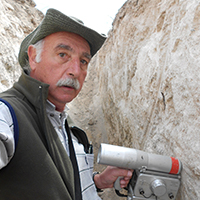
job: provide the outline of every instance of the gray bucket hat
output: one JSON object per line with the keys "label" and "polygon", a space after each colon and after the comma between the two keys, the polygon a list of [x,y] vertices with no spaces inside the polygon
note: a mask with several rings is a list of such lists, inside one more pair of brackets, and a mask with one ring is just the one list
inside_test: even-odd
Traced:
{"label": "gray bucket hat", "polygon": [[75,33],[81,36],[89,43],[91,52],[91,55],[94,56],[96,52],[100,49],[104,42],[106,38],[105,36],[100,34],[93,30],[85,26],[84,25],[82,21],[76,19],[65,15],[57,10],[53,9],[49,9],[46,14],[40,25],[22,41],[18,57],[18,60],[22,68],[26,66],[28,60],[28,56],[27,51],[29,46],[36,43],[40,40],[53,33],[67,31],[65,32],[70,32]]}

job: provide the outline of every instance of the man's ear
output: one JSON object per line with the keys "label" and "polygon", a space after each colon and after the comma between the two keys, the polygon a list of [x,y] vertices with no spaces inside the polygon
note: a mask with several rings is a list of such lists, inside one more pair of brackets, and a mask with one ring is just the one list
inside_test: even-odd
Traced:
{"label": "man's ear", "polygon": [[37,56],[36,50],[31,44],[28,48],[28,53],[27,51],[29,59],[29,64],[32,70],[34,70],[34,68],[35,68],[37,63],[36,60],[36,54]]}

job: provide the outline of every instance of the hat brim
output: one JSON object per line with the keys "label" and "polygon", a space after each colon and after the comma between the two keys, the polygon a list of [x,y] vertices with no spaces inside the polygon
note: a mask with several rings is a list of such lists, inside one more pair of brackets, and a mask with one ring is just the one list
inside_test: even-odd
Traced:
{"label": "hat brim", "polygon": [[57,10],[53,9],[49,9],[46,14],[40,25],[22,41],[18,57],[19,62],[22,68],[27,64],[28,59],[27,50],[30,45],[36,43],[40,40],[51,34],[58,32],[63,32],[63,31],[75,33],[79,35],[85,39],[89,44],[91,49],[91,56],[94,56],[99,49],[100,49],[104,42],[106,38],[104,35],[102,35],[95,31],[85,26],[81,23],[73,18],[69,17],[70,16],[65,15]]}

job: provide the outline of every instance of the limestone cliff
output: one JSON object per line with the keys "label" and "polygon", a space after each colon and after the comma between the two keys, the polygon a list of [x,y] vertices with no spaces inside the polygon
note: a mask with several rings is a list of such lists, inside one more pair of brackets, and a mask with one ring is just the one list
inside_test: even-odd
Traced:
{"label": "limestone cliff", "polygon": [[[162,0],[151,1],[147,0],[129,0],[120,10],[113,23],[113,27],[105,44],[98,54],[92,61],[84,88],[78,98],[73,101],[70,106],[70,112],[73,117],[82,128],[87,131],[97,150],[101,141],[108,143],[136,148],[141,150],[158,154],[179,157],[183,163],[182,182],[177,200],[193,200],[200,199],[200,161],[199,157],[200,153],[200,41],[200,2],[195,0],[183,0],[185,1],[171,0],[168,1]],[[97,170],[101,167],[96,166]]]}
{"label": "limestone cliff", "polygon": [[30,0],[0,0],[0,73],[0,92],[12,86],[12,85],[18,78],[21,73],[21,70],[19,66],[17,58],[21,41],[23,40],[25,36],[33,30],[41,20],[43,17],[43,13],[36,9],[34,1]]}
{"label": "limestone cliff", "polygon": [[[196,0],[128,0],[119,11],[113,23],[113,27],[103,47],[91,61],[84,87],[78,97],[69,104],[71,116],[77,124],[86,131],[94,145],[95,154],[101,142],[136,148],[145,151],[158,154],[179,157],[183,165],[181,186],[177,200],[195,200],[200,199],[200,161],[199,157],[200,151],[200,56],[200,2]],[[43,16],[35,7],[34,1],[28,0],[0,0],[0,92],[10,87],[20,74],[20,68],[17,62],[17,56],[20,43],[25,36],[36,27]],[[104,200],[111,199],[120,199],[113,194],[104,192],[101,196]],[[100,170],[101,166],[95,165],[96,170]]]}

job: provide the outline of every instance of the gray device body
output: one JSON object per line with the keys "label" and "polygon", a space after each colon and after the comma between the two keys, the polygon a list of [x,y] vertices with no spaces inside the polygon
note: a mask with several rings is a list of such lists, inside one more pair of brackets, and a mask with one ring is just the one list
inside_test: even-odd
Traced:
{"label": "gray device body", "polygon": [[[101,143],[97,158],[97,163],[101,164],[114,166],[122,168],[130,169],[134,169],[133,176],[129,184],[128,190],[128,194],[127,199],[130,200],[134,199],[135,200],[149,199],[152,200],[164,200],[175,199],[180,185],[181,173],[182,167],[181,161],[177,158],[155,154],[151,154],[146,152],[131,148],[123,147]],[[119,182],[120,176],[115,183],[115,189],[121,190]]]}

